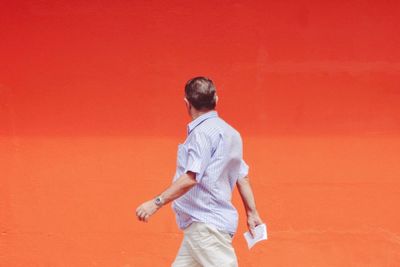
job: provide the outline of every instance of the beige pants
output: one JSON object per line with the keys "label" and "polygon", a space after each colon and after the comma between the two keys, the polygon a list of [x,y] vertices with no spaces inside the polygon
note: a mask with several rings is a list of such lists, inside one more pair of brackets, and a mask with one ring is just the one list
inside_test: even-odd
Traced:
{"label": "beige pants", "polygon": [[236,255],[233,247],[232,246],[232,239],[229,234],[218,231],[215,227],[201,223],[192,223],[189,227],[184,230],[184,238],[172,267],[237,267],[238,265]]}

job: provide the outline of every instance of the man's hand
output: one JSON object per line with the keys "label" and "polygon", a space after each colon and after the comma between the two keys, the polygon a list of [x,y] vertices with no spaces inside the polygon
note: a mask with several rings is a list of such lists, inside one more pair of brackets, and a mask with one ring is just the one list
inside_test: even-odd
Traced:
{"label": "man's hand", "polygon": [[136,214],[137,218],[141,221],[146,222],[149,220],[150,216],[152,216],[160,207],[155,204],[154,200],[150,200],[140,205],[136,210]]}
{"label": "man's hand", "polygon": [[238,189],[244,205],[246,211],[247,217],[247,225],[250,232],[253,237],[255,233],[254,230],[255,227],[263,223],[261,219],[258,214],[256,207],[253,193],[250,185],[250,181],[248,177],[247,176],[240,179],[238,179],[237,184]]}
{"label": "man's hand", "polygon": [[257,211],[255,211],[247,214],[247,225],[250,232],[253,237],[254,237],[255,234],[254,229],[257,226],[263,223],[260,217],[259,216]]}
{"label": "man's hand", "polygon": [[[196,177],[196,173],[189,171],[182,175],[165,191],[158,195],[163,197],[163,206],[185,194],[188,191],[197,184]],[[155,200],[150,200],[140,205],[136,210],[136,215],[140,221],[147,222],[149,219],[161,206],[157,206],[155,203]]]}

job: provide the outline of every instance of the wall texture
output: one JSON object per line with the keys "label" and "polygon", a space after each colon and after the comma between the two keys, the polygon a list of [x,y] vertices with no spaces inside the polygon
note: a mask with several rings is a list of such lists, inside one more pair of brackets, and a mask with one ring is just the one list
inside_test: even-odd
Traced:
{"label": "wall texture", "polygon": [[241,215],[239,230],[234,242],[241,266],[400,266],[400,164],[400,4],[396,1],[242,1],[126,1],[27,1],[0,1],[0,266],[96,266],[139,267],[170,266],[182,239],[170,208],[166,206],[145,225],[137,221],[134,212],[138,204],[154,196],[168,186],[174,173],[177,144],[185,139],[185,128],[189,120],[183,104],[183,85],[189,78],[199,75],[209,76],[215,81],[220,99],[218,113],[240,131],[244,140],[246,161],[250,164],[251,176],[259,210],[269,229],[269,239],[248,252],[242,234],[246,230],[243,209],[236,191],[233,197]]}

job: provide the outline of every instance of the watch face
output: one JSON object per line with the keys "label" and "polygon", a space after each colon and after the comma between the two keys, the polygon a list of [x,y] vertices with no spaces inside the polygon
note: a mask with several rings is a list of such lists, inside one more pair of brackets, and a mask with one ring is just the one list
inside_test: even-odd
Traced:
{"label": "watch face", "polygon": [[159,206],[162,205],[162,201],[161,197],[157,197],[155,200],[155,204]]}

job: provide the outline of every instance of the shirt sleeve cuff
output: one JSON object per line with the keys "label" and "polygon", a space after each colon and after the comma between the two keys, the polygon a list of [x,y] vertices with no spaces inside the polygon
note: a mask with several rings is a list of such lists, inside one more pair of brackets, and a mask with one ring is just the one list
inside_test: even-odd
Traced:
{"label": "shirt sleeve cuff", "polygon": [[248,175],[249,171],[249,167],[243,160],[239,171],[239,177],[237,178],[242,179]]}
{"label": "shirt sleeve cuff", "polygon": [[200,182],[201,176],[201,167],[199,163],[191,162],[193,163],[188,163],[185,169],[184,173],[188,173],[186,172],[190,171],[194,173],[196,173],[196,178],[197,182]]}

